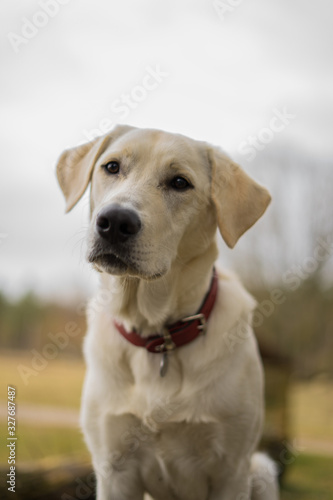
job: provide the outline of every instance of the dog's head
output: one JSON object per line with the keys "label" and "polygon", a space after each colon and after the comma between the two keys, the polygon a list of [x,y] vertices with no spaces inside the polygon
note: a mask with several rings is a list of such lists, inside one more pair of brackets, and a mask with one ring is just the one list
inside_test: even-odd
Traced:
{"label": "dog's head", "polygon": [[204,252],[212,244],[217,225],[228,247],[233,247],[239,238],[264,212],[270,201],[269,192],[249,177],[219,149],[183,136],[155,130],[138,129],[126,126],[118,126],[112,132],[89,143],[64,152],[60,158],[57,167],[58,179],[66,199],[68,212],[76,204],[91,182],[91,219],[88,237],[88,259],[98,270],[117,275],[126,275],[149,279],[165,276],[174,261],[186,263]]}

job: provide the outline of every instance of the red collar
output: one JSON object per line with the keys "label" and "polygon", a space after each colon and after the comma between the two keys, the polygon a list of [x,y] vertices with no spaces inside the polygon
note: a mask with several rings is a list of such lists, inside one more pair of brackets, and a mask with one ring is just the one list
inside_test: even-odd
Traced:
{"label": "red collar", "polygon": [[213,309],[217,295],[218,281],[217,273],[214,267],[214,269],[209,291],[207,293],[199,310],[195,315],[187,317],[169,326],[165,327],[162,335],[152,335],[148,337],[142,337],[134,330],[128,332],[123,325],[115,321],[114,324],[121,335],[127,340],[136,346],[145,347],[150,353],[166,353],[191,342],[206,332],[206,324]]}

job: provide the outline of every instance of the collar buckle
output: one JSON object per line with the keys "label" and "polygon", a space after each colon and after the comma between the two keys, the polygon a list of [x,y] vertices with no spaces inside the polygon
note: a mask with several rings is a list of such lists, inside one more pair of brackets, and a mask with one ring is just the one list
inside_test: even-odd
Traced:
{"label": "collar buckle", "polygon": [[167,327],[163,328],[163,337],[164,341],[162,344],[155,347],[155,352],[169,352],[173,351],[177,347],[175,343],[173,341],[170,333],[168,329],[166,328]]}
{"label": "collar buckle", "polygon": [[200,323],[197,328],[200,330],[202,335],[205,335],[207,330],[207,323],[205,315],[202,313],[200,313],[198,314],[186,317],[181,320],[183,322],[194,321],[198,320]]}

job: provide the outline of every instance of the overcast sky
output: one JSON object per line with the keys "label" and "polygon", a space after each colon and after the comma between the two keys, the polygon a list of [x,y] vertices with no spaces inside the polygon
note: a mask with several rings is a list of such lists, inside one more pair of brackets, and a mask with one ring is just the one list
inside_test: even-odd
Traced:
{"label": "overcast sky", "polygon": [[30,288],[46,296],[70,294],[76,286],[85,288],[93,278],[84,260],[83,246],[84,228],[87,224],[86,199],[68,215],[64,216],[64,201],[55,177],[55,162],[63,149],[85,141],[93,135],[121,122],[139,126],[166,129],[218,144],[231,153],[241,162],[250,136],[257,137],[278,113],[288,117],[283,130],[275,134],[267,148],[272,148],[278,144],[288,144],[310,157],[329,158],[333,156],[333,29],[333,3],[329,0],[229,0],[217,2],[206,0],[170,0],[164,3],[153,0],[38,0],[2,0],[1,31],[1,85],[0,256],[0,290],[17,297]]}

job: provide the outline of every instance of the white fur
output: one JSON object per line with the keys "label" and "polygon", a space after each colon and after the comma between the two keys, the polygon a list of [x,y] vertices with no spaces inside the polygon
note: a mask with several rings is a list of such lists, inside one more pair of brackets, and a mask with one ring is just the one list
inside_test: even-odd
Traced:
{"label": "white fur", "polygon": [[[84,345],[87,372],[83,390],[81,422],[98,480],[97,500],[144,500],[192,500],[278,500],[275,474],[268,466],[269,460],[261,455],[253,454],[261,434],[263,418],[263,372],[251,323],[255,302],[233,275],[219,271],[218,295],[205,335],[170,354],[168,371],[164,379],[158,374],[161,355],[150,353],[127,342],[114,327],[114,317],[129,329],[134,327],[144,336],[161,331],[163,326],[197,311],[209,286],[217,253],[215,235],[217,224],[228,245],[233,246],[240,235],[261,215],[268,202],[268,195],[219,151],[211,160],[213,149],[184,137],[155,131],[141,131],[125,128],[118,131],[93,165],[84,164],[84,155],[79,153],[82,179],[76,183],[72,171],[66,181],[67,166],[62,162],[59,176],[69,204],[73,205],[81,195],[89,179],[87,172],[92,171],[92,206],[89,245],[94,249],[96,216],[107,203],[116,203],[136,210],[144,224],[132,251],[129,271],[121,273],[95,265],[101,273],[101,294],[93,299],[88,310],[88,331]],[[185,193],[176,193],[164,186],[163,180],[172,168],[190,176],[195,188]],[[124,165],[124,177],[105,178],[98,165],[115,157]],[[228,188],[223,210],[216,205]],[[91,146],[99,153],[104,142]],[[212,184],[214,188],[214,200],[207,188]],[[246,213],[246,220],[239,221],[242,211]]]}

